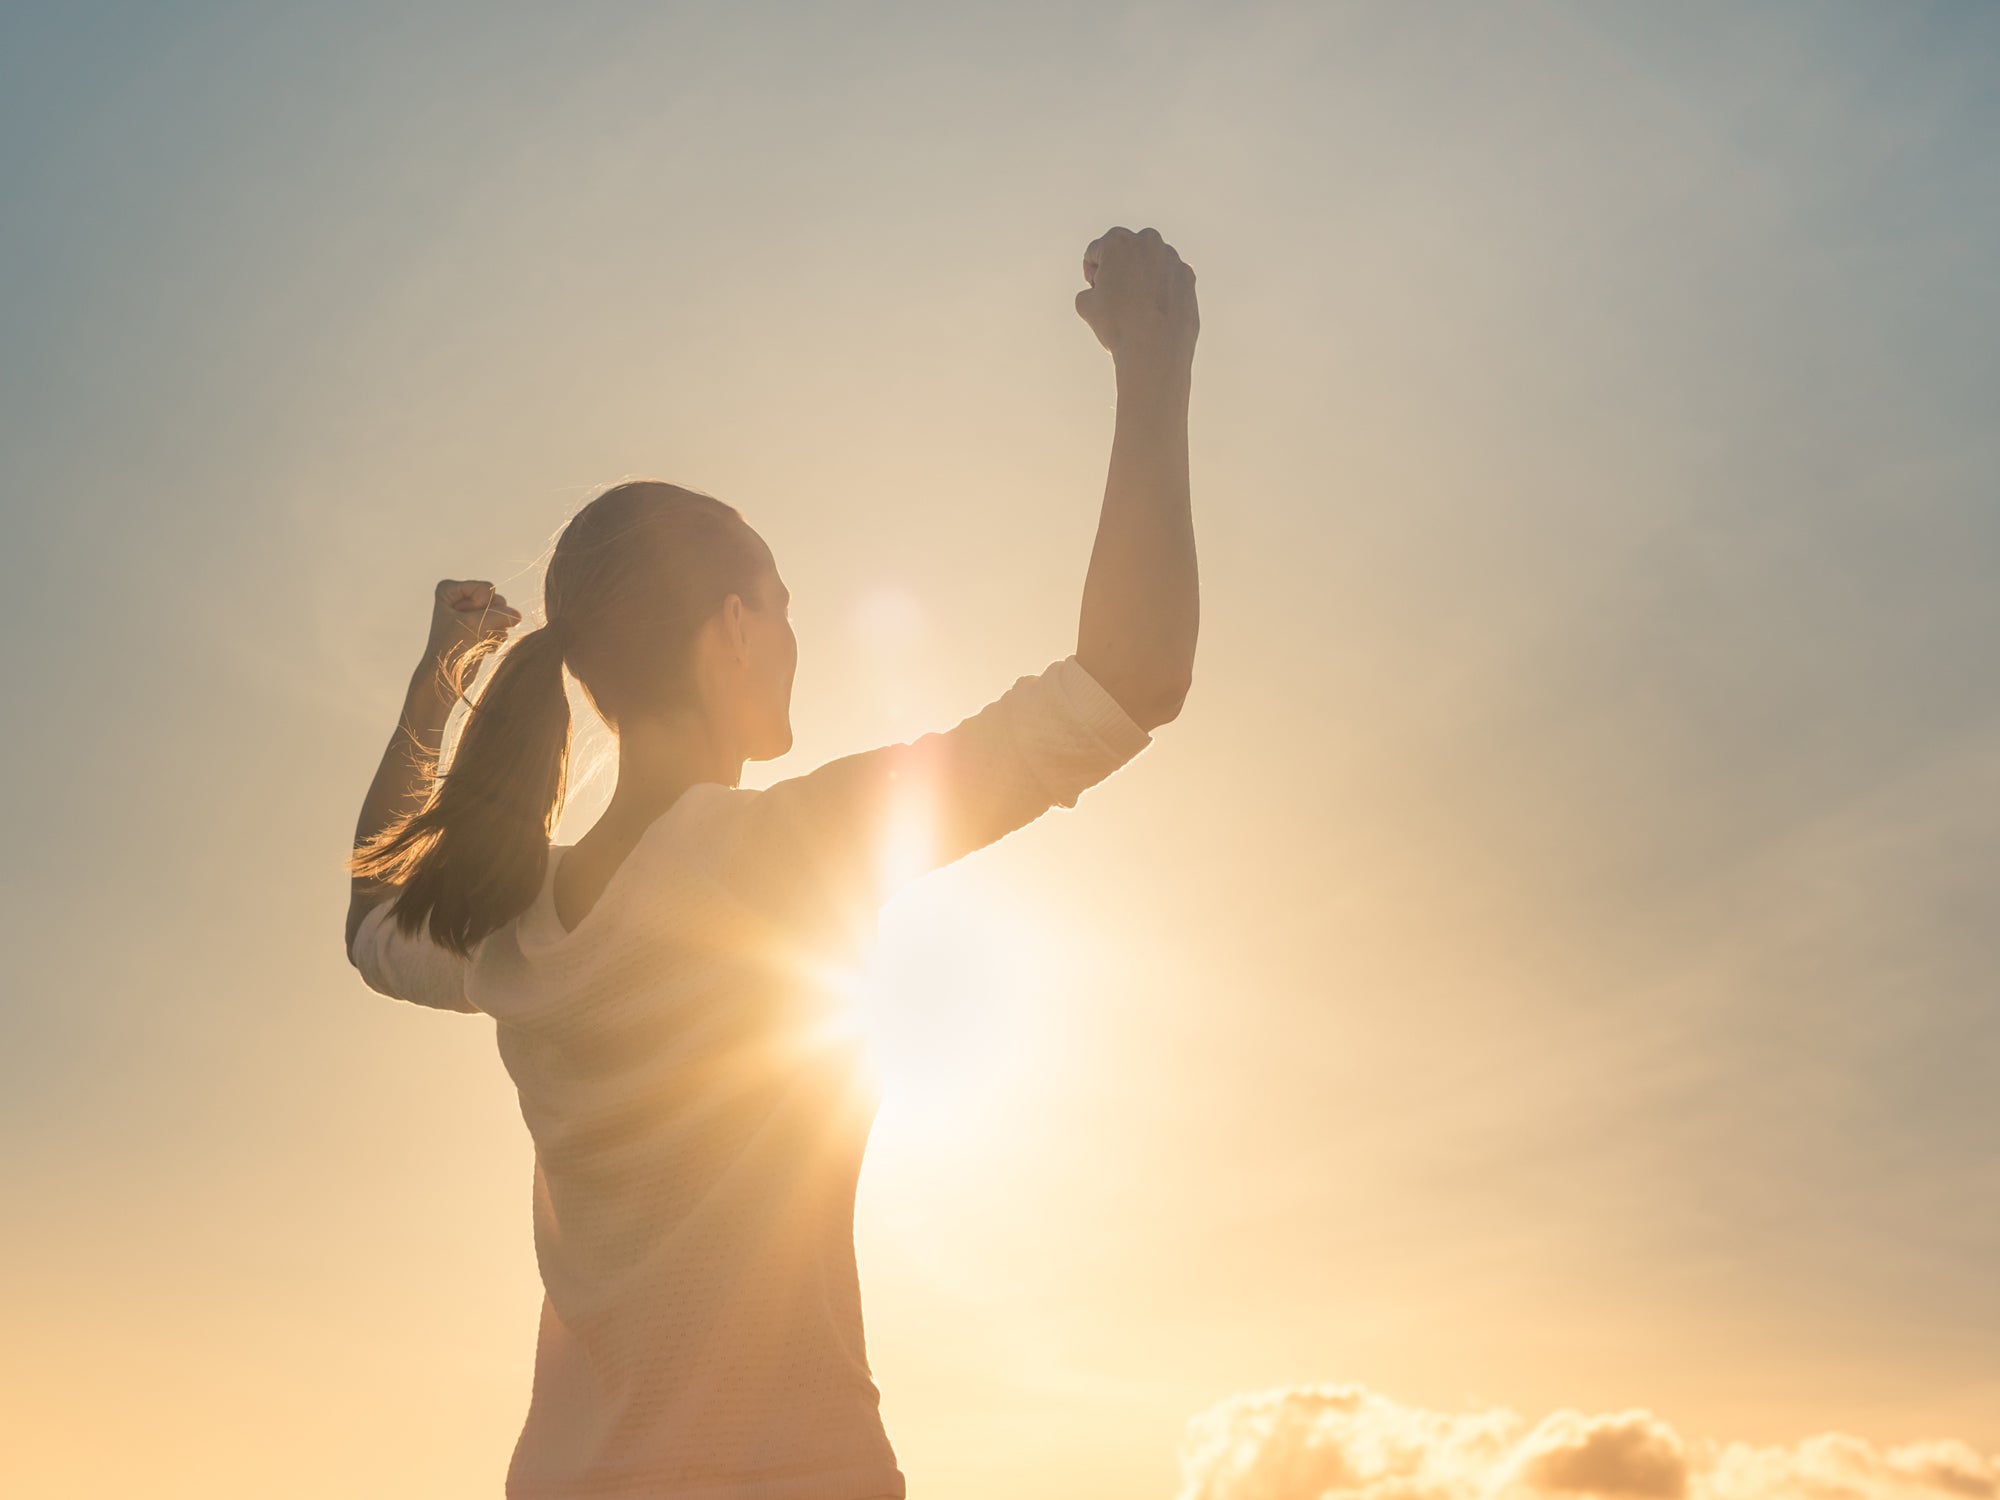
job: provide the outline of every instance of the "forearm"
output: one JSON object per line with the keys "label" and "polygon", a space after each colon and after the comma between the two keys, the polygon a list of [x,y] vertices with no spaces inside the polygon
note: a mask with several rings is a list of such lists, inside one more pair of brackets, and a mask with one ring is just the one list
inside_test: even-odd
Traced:
{"label": "forearm", "polygon": [[1084,589],[1076,655],[1083,666],[1147,729],[1176,716],[1191,677],[1199,620],[1198,575],[1191,514],[1188,449],[1189,367],[1177,361],[1134,359],[1117,363],[1118,394],[1114,435],[1102,510]]}
{"label": "forearm", "polygon": [[[397,726],[386,747],[363,803],[355,833],[355,847],[387,828],[397,817],[419,803],[426,791],[424,768],[438,756],[445,727],[455,699],[433,662],[424,662],[411,675]],[[362,906],[388,889],[379,883],[358,877],[353,879],[349,929],[350,942]]]}

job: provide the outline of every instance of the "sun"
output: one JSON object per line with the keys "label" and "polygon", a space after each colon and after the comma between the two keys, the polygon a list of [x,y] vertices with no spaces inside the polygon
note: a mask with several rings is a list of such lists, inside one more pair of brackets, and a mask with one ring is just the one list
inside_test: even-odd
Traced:
{"label": "sun", "polygon": [[1060,957],[1055,944],[1030,916],[969,881],[934,877],[903,890],[882,909],[872,960],[850,993],[849,1018],[863,1033],[880,1092],[877,1134],[894,1138],[891,1150],[962,1152],[999,1129],[1018,1136],[1020,1119],[1005,1107],[1039,1069],[1054,1041],[1039,1000]]}

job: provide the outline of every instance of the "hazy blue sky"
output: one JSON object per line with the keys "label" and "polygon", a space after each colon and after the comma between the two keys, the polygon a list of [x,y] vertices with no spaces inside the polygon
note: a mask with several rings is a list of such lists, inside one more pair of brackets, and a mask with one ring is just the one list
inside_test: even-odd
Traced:
{"label": "hazy blue sky", "polygon": [[[28,1416],[0,1460],[11,1493],[186,1495],[493,1495],[524,1410],[536,1312],[527,1142],[485,1018],[424,1013],[367,992],[338,952],[346,844],[443,576],[491,578],[532,616],[546,546],[601,485],[646,473],[734,502],[777,550],[801,635],[795,750],[746,785],[953,722],[1070,650],[1111,429],[1111,367],[1072,307],[1084,244],[1112,224],[1159,227],[1201,276],[1192,456],[1204,623],[1193,694],[1142,759],[1078,805],[921,884],[885,915],[885,1024],[910,1094],[878,1132],[857,1212],[871,1356],[914,1500],[1170,1496],[1187,1421],[1239,1392],[1354,1381],[1423,1409],[1648,1410],[1683,1434],[1776,1445],[1836,1430],[1881,1446],[1945,1437],[2000,1451],[2000,483],[2000,12],[1981,5],[388,6],[15,6],[0,21],[0,568],[17,642],[0,660],[14,835],[5,870],[0,1272],[18,1294],[0,1403]],[[1293,1500],[1285,1491],[1217,1483],[1205,1500]],[[582,787],[563,833],[589,826],[603,783]]]}

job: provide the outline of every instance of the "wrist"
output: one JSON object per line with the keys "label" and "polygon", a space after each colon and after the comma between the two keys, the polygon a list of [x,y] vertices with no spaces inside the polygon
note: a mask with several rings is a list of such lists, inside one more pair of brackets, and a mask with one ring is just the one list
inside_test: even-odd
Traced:
{"label": "wrist", "polygon": [[1114,352],[1113,361],[1119,395],[1155,396],[1186,401],[1191,385],[1191,361],[1158,351]]}

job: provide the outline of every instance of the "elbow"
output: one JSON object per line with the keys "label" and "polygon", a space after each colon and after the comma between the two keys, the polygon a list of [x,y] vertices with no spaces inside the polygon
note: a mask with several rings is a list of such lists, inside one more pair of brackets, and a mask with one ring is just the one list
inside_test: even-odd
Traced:
{"label": "elbow", "polygon": [[1148,653],[1144,660],[1130,660],[1111,653],[1107,660],[1087,646],[1078,650],[1077,660],[1138,727],[1149,732],[1179,716],[1192,682],[1192,662],[1184,659],[1177,665],[1161,658],[1159,653]]}
{"label": "elbow", "polygon": [[1138,694],[1133,717],[1149,733],[1162,725],[1173,721],[1179,716],[1191,686],[1191,674],[1183,673],[1144,690]]}
{"label": "elbow", "polygon": [[360,967],[355,955],[356,938],[369,912],[387,893],[382,888],[356,883],[351,894],[350,905],[345,922],[344,953],[350,965]]}

